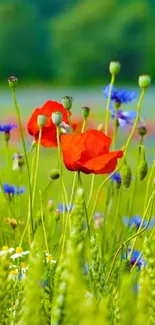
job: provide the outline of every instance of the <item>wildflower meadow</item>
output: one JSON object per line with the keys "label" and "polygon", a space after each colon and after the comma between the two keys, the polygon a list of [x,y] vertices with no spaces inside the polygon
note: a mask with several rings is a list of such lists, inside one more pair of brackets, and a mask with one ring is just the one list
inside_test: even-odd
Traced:
{"label": "wildflower meadow", "polygon": [[[91,114],[95,112],[95,107],[81,107],[81,115],[77,120],[74,116],[74,98],[65,94],[58,103],[52,96],[38,108],[34,108],[25,124],[18,100],[18,86],[21,80],[14,76],[8,77],[8,86],[12,95],[12,110],[16,115],[15,121],[0,123],[1,146],[0,191],[0,246],[0,325],[7,325],[128,325],[155,325],[155,212],[154,208],[155,198],[155,160],[148,164],[148,148],[145,142],[148,136],[147,127],[141,112],[148,89],[151,85],[151,76],[142,74],[137,81],[139,87],[137,91],[130,89],[117,87],[117,79],[122,70],[119,62],[112,61],[109,66],[110,79],[101,91],[103,95],[103,106],[99,122],[95,123]],[[12,140],[17,130],[19,135],[18,140],[18,152]],[[29,134],[31,142],[26,140],[25,127]],[[129,107],[134,102],[134,110]]]}

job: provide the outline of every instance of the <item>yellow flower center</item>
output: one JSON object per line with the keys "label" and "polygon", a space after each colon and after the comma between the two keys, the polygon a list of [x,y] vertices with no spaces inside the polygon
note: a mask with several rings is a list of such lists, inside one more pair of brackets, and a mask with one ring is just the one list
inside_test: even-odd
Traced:
{"label": "yellow flower center", "polygon": [[22,268],[26,268],[26,263],[22,262],[20,264],[21,269]]}
{"label": "yellow flower center", "polygon": [[18,271],[16,270],[11,270],[10,273],[12,275],[17,275],[18,273]]}
{"label": "yellow flower center", "polygon": [[17,255],[19,253],[23,253],[23,249],[21,247],[17,247],[16,250]]}
{"label": "yellow flower center", "polygon": [[46,261],[51,261],[53,259],[51,255],[47,255],[49,256],[46,256]]}
{"label": "yellow flower center", "polygon": [[3,246],[2,249],[3,251],[8,250],[9,250],[9,247],[7,246]]}

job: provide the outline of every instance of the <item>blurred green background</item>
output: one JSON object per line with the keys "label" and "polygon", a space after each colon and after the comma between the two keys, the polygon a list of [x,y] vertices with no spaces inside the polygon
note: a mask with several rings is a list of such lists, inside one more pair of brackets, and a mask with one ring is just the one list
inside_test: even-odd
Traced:
{"label": "blurred green background", "polygon": [[132,82],[137,81],[137,76],[141,73],[148,73],[155,77],[155,66],[154,62],[155,54],[155,0],[149,0],[66,0],[0,0],[0,82],[4,83],[8,75],[16,75],[25,82],[51,82],[56,85],[84,85],[97,84],[107,80],[108,74],[108,66],[110,60],[119,60],[123,66],[119,81]]}

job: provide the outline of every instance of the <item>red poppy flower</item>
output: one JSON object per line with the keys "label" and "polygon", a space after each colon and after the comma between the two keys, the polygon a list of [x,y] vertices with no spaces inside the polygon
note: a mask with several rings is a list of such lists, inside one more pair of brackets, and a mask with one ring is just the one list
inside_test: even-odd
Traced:
{"label": "red poppy flower", "polygon": [[80,171],[86,174],[91,174],[89,173],[98,174],[105,174],[113,172],[115,170],[117,163],[117,159],[122,157],[123,153],[122,151],[109,152],[109,148],[111,143],[111,139],[102,132],[95,130],[90,130],[84,133],[74,134],[61,135],[61,143],[64,163],[67,169],[71,171]]}
{"label": "red poppy flower", "polygon": [[45,147],[55,147],[57,146],[56,133],[56,127],[51,118],[52,113],[58,111],[62,112],[63,116],[63,121],[68,124],[69,124],[67,114],[67,112],[61,103],[54,101],[49,100],[40,108],[36,108],[32,114],[29,120],[27,127],[29,133],[33,136],[34,136],[36,142],[38,141],[39,133],[39,127],[37,122],[38,116],[39,115],[45,115],[47,118],[46,122],[42,130],[41,145]]}

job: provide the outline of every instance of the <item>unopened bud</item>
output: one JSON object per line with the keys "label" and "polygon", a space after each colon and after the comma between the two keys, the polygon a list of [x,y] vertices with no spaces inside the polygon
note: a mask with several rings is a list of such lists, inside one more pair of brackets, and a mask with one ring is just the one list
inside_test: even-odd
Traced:
{"label": "unopened bud", "polygon": [[4,133],[4,138],[7,143],[10,139],[10,131],[8,131]]}
{"label": "unopened bud", "polygon": [[55,220],[56,222],[60,220],[60,210],[58,209],[56,209],[55,214]]}
{"label": "unopened bud", "polygon": [[47,118],[45,115],[38,115],[38,117],[37,122],[40,128],[41,128],[45,125]]}
{"label": "unopened bud", "polygon": [[103,130],[103,124],[102,124],[98,125],[97,131],[98,130],[100,132],[104,131]]}
{"label": "unopened bud", "polygon": [[141,162],[138,169],[138,175],[141,182],[146,176],[148,172],[148,165],[146,160],[145,160]]}
{"label": "unopened bud", "polygon": [[120,71],[121,67],[120,63],[116,61],[112,61],[111,63],[110,61],[109,69],[110,73],[114,75],[118,74]]}
{"label": "unopened bud", "polygon": [[143,137],[144,136],[147,134],[147,130],[145,126],[140,126],[138,129],[138,131],[139,135]]}
{"label": "unopened bud", "polygon": [[16,89],[16,85],[17,85],[18,78],[14,76],[12,76],[8,78],[9,85],[12,90]]}
{"label": "unopened bud", "polygon": [[53,112],[52,114],[52,118],[51,116],[52,119],[52,122],[57,126],[59,126],[62,122],[62,113],[58,111],[57,112]]}
{"label": "unopened bud", "polygon": [[52,169],[49,174],[49,178],[52,180],[55,180],[59,178],[60,177],[60,173],[59,169],[55,169],[57,168],[53,169]]}
{"label": "unopened bud", "polygon": [[85,119],[89,116],[90,110],[90,108],[85,106],[86,107],[82,107],[82,114]]}
{"label": "unopened bud", "polygon": [[71,111],[72,105],[73,98],[70,96],[65,96],[63,97],[62,98],[62,103],[65,109],[69,111],[70,109]]}
{"label": "unopened bud", "polygon": [[131,183],[132,177],[131,170],[127,164],[125,164],[122,168],[121,173],[123,185],[127,188],[129,188]]}
{"label": "unopened bud", "polygon": [[139,85],[141,88],[145,88],[144,89],[149,87],[151,83],[151,77],[148,75],[141,75],[143,76],[139,76],[139,79],[138,83],[139,81]]}
{"label": "unopened bud", "polygon": [[54,208],[54,204],[52,199],[49,199],[47,206],[47,210],[50,212],[52,212]]}
{"label": "unopened bud", "polygon": [[84,196],[84,192],[83,188],[78,188],[76,193],[77,195],[77,197],[81,198],[79,197],[83,198]]}

